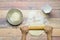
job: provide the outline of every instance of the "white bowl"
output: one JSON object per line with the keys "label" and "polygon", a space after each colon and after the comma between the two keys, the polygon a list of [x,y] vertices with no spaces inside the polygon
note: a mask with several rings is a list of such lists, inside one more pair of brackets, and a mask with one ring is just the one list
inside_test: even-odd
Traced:
{"label": "white bowl", "polygon": [[10,11],[9,9],[7,16],[7,20],[10,24],[15,25],[17,25],[21,23],[23,19],[23,16],[21,11],[17,9],[11,9]]}
{"label": "white bowl", "polygon": [[49,5],[47,4],[45,5],[41,8],[44,13],[50,13],[52,11],[52,7]]}

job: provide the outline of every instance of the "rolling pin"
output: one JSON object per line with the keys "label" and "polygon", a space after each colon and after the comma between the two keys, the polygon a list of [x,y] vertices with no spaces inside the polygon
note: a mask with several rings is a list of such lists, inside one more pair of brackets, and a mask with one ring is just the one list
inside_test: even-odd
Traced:
{"label": "rolling pin", "polygon": [[47,40],[52,40],[52,32],[53,28],[49,26],[44,27],[46,26],[44,25],[42,26],[35,26],[23,27],[25,26],[21,27],[20,28],[20,29],[22,33],[22,39],[20,40],[26,40],[26,37],[30,29],[31,30],[44,30],[47,35]]}
{"label": "rolling pin", "polygon": [[40,25],[42,26],[29,26],[29,30],[44,30],[45,25]]}

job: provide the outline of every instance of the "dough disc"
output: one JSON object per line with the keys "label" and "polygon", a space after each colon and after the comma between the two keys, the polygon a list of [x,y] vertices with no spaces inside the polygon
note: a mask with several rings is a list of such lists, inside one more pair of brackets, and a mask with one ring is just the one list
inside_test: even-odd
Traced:
{"label": "dough disc", "polygon": [[37,36],[41,35],[44,31],[38,30],[30,30],[29,33],[34,36],[34,35]]}

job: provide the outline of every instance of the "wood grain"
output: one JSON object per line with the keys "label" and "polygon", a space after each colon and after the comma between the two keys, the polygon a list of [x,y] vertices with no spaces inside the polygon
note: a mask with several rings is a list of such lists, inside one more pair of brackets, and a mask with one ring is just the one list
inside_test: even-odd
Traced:
{"label": "wood grain", "polygon": [[[16,36],[14,37],[18,36],[16,37],[21,37],[22,34],[21,33],[20,29],[18,27],[17,29],[13,28],[0,28],[0,37],[9,37],[14,36],[12,37]],[[52,36],[60,36],[60,29],[53,29],[53,33]],[[44,32],[42,35],[46,35]],[[28,34],[30,35],[29,32]],[[41,35],[40,34],[40,36],[41,36]]]}
{"label": "wood grain", "polygon": [[[32,10],[33,9],[33,10],[36,10],[37,9],[37,10],[40,10],[43,5],[48,4],[51,5],[52,8],[54,9],[52,11],[50,15],[50,18],[55,18],[55,19],[49,19],[49,23],[51,23],[49,25],[50,25],[54,27],[53,34],[52,34],[53,36],[60,36],[60,0],[0,0],[0,25],[3,25],[5,28],[3,28],[2,29],[0,28],[0,40],[20,40],[21,39],[21,33],[19,29],[14,29],[14,28],[11,29],[11,27],[9,27],[9,25],[5,26],[6,23],[5,21],[6,16],[9,9],[11,9],[11,8],[17,8],[22,10]],[[39,36],[38,38],[37,37],[33,37],[33,36],[28,35],[30,38],[29,38],[30,40],[40,40],[40,38],[41,38],[41,40],[46,40],[46,37],[44,37],[45,34],[44,34],[41,37]],[[53,40],[60,40],[60,37],[53,37]],[[22,11],[25,14],[26,12],[29,12],[29,11]],[[57,18],[58,18],[58,19]],[[1,27],[1,26],[0,27]]]}

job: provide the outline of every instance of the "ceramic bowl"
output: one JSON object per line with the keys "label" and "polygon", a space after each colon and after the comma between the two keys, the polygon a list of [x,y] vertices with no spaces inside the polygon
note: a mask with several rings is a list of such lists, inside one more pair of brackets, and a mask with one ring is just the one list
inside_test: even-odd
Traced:
{"label": "ceramic bowl", "polygon": [[21,11],[17,9],[10,9],[7,14],[7,18],[6,16],[8,22],[13,25],[19,25],[23,20],[23,15]]}

